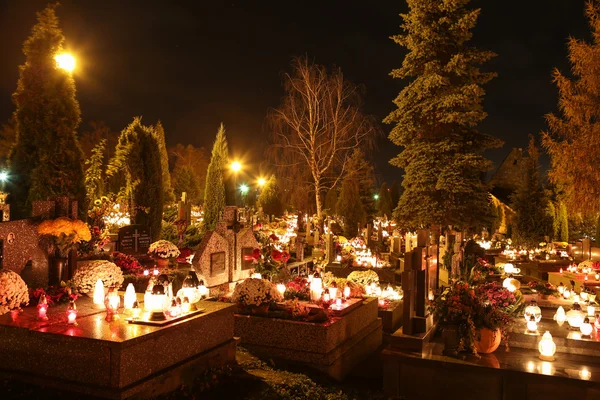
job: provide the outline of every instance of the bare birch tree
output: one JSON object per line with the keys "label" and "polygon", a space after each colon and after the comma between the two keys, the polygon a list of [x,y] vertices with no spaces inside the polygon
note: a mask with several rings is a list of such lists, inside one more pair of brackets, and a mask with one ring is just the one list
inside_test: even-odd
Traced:
{"label": "bare birch tree", "polygon": [[290,192],[302,185],[306,193],[314,194],[317,216],[322,215],[322,195],[337,184],[346,171],[347,163],[354,149],[370,145],[377,132],[372,118],[366,116],[360,111],[361,99],[357,87],[345,79],[340,69],[336,68],[329,73],[324,66],[311,63],[305,58],[296,58],[292,63],[292,72],[284,76],[286,94],[279,108],[273,110],[269,113],[268,120],[271,136],[271,143],[267,154],[277,170],[278,178]]}

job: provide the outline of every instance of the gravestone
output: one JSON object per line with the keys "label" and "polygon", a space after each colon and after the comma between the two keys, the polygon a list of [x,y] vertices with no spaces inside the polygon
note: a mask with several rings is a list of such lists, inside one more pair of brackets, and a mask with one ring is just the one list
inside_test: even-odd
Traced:
{"label": "gravestone", "polygon": [[229,256],[230,250],[228,240],[214,231],[209,231],[203,238],[196,251],[193,261],[193,265],[195,270],[206,279],[205,285],[209,288],[225,284],[229,282],[230,257]]}
{"label": "gravestone", "polygon": [[120,228],[118,231],[118,251],[127,254],[146,254],[152,241],[151,238],[151,231],[149,227],[142,225],[131,225]]}
{"label": "gravestone", "polygon": [[295,246],[296,252],[296,260],[299,261],[303,261],[304,257],[304,252],[305,246],[304,242],[305,240],[302,236],[298,236],[296,240],[296,248]]}
{"label": "gravestone", "polygon": [[329,233],[325,235],[326,252],[325,257],[325,265],[328,265],[332,263],[335,259],[335,247],[333,239],[333,234]]}

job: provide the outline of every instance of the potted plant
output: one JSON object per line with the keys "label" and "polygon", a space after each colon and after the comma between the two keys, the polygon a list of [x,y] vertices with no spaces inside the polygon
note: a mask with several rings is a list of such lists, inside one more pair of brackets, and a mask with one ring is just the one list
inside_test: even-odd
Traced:
{"label": "potted plant", "polygon": [[55,285],[59,284],[61,280],[67,280],[69,275],[67,265],[67,257],[69,252],[75,249],[81,241],[90,241],[91,235],[88,225],[84,222],[80,220],[75,220],[65,217],[60,217],[53,220],[46,220],[40,223],[38,227],[38,233],[51,239],[54,250],[54,256],[51,263],[52,267],[49,283]]}
{"label": "potted plant", "polygon": [[179,256],[180,252],[176,245],[169,241],[165,240],[159,240],[152,243],[149,247],[148,254],[150,254],[157,259],[157,263],[160,268],[167,268],[169,263],[169,259],[175,258]]}
{"label": "potted plant", "polygon": [[266,314],[271,304],[277,302],[282,301],[283,297],[276,287],[273,283],[262,279],[248,278],[236,286],[230,301],[238,304],[241,312],[248,312],[254,314]]}

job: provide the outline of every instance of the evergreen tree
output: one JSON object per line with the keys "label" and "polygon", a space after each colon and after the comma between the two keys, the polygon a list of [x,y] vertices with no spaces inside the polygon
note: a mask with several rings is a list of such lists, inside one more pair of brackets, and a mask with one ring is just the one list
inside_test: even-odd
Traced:
{"label": "evergreen tree", "polygon": [[43,199],[53,196],[67,196],[78,200],[81,211],[85,210],[85,191],[81,149],[76,136],[76,131],[80,122],[80,108],[75,96],[75,83],[71,73],[58,67],[55,57],[62,52],[65,39],[60,28],[55,12],[56,5],[51,5],[37,15],[37,22],[22,49],[27,59],[19,69],[19,80],[13,98],[16,108],[14,115],[16,123],[16,142],[10,154],[11,183],[9,200],[16,218],[29,216],[31,201]]}
{"label": "evergreen tree", "polygon": [[366,221],[367,216],[362,202],[360,198],[359,180],[357,173],[348,173],[342,182],[340,194],[337,205],[337,209],[338,215],[342,217],[344,224],[343,228],[344,234],[347,238],[352,238],[358,235],[358,225],[363,225]]}
{"label": "evergreen tree", "polygon": [[335,216],[336,214],[336,210],[338,198],[336,189],[335,188],[331,188],[327,193],[325,199],[325,210],[328,216]]}
{"label": "evergreen tree", "polygon": [[562,198],[570,212],[595,219],[600,214],[600,171],[597,167],[600,154],[600,83],[600,3],[589,1],[586,7],[586,12],[592,32],[592,43],[572,38],[568,40],[568,48],[572,79],[557,70],[554,71],[554,79],[559,91],[558,107],[560,114],[547,114],[547,121],[550,132],[542,134],[542,141],[551,158],[551,167],[548,175],[551,182],[557,185],[563,192]]}
{"label": "evergreen tree", "polygon": [[387,187],[386,183],[383,183],[379,191],[379,196],[377,204],[378,204],[378,213],[380,217],[386,216],[391,219],[393,209],[391,195],[389,190]]}
{"label": "evergreen tree", "polygon": [[[374,193],[373,189],[375,184],[374,169],[373,165],[366,160],[363,152],[359,149],[355,149],[352,154],[347,163],[346,172],[346,176],[353,175],[353,179],[357,180],[360,200],[363,206],[363,210],[365,213],[365,218],[372,219],[377,212],[375,202],[373,197]],[[337,213],[340,213],[339,208]]]}
{"label": "evergreen tree", "polygon": [[277,182],[275,176],[272,174],[268,181],[264,185],[260,194],[258,197],[257,202],[259,207],[262,207],[263,211],[266,215],[273,215],[278,216],[282,215],[283,211],[283,207],[279,197]]}
{"label": "evergreen tree", "polygon": [[9,157],[11,149],[14,145],[16,141],[16,123],[14,114],[7,123],[2,125],[0,129],[0,165],[4,168],[8,166]]}
{"label": "evergreen tree", "polygon": [[132,219],[134,223],[150,226],[153,240],[157,240],[160,236],[164,202],[163,176],[159,144],[153,127],[142,125],[140,117],[136,117],[130,125],[122,131],[114,156],[108,167],[107,176],[121,175],[124,185],[120,192],[119,199],[127,201]]}
{"label": "evergreen tree", "polygon": [[549,233],[548,228],[546,208],[548,201],[544,190],[542,186],[539,171],[539,152],[535,144],[533,136],[530,136],[530,141],[528,149],[528,157],[525,161],[525,174],[523,180],[518,188],[512,198],[513,208],[516,214],[514,221],[514,240],[516,244],[535,246]]}
{"label": "evergreen tree", "polygon": [[565,203],[561,201],[559,204],[558,216],[559,224],[559,237],[562,242],[569,242],[569,225],[567,207]]}
{"label": "evergreen tree", "polygon": [[173,185],[174,193],[177,198],[181,198],[182,193],[185,192],[187,197],[192,204],[200,204],[203,199],[203,192],[200,186],[200,182],[195,173],[192,167],[185,165],[175,166],[173,173]]}
{"label": "evergreen tree", "polygon": [[394,180],[390,188],[390,193],[392,205],[392,210],[394,210],[398,205],[400,198],[400,188],[397,181]]}
{"label": "evergreen tree", "polygon": [[556,240],[559,236],[559,222],[557,216],[557,211],[555,205],[553,201],[549,200],[546,209],[547,218],[550,225],[549,229],[551,240]]}
{"label": "evergreen tree", "polygon": [[223,124],[221,124],[219,129],[213,146],[210,163],[208,167],[204,196],[204,211],[203,228],[205,231],[214,230],[217,223],[226,203],[225,192],[224,173],[228,163],[228,147]]}
{"label": "evergreen tree", "polygon": [[175,200],[175,196],[173,192],[169,170],[169,162],[167,150],[166,145],[166,141],[164,129],[161,122],[159,120],[154,128],[157,141],[159,145],[162,173],[162,177],[164,192],[164,203],[173,203]]}
{"label": "evergreen tree", "polygon": [[403,192],[394,215],[407,227],[438,225],[451,225],[467,228],[489,220],[489,194],[482,178],[491,166],[490,162],[482,156],[483,150],[501,145],[499,140],[479,132],[475,127],[487,116],[482,107],[484,92],[482,86],[496,75],[483,72],[478,67],[494,56],[491,52],[479,50],[469,44],[480,11],[466,8],[469,1],[407,0],[410,12],[402,14],[404,34],[392,38],[408,51],[401,68],[392,71],[392,77],[402,79],[412,79],[395,100],[397,108],[385,119],[385,123],[396,123],[388,138],[395,144],[403,148],[401,153],[389,162],[404,170]]}
{"label": "evergreen tree", "polygon": [[104,177],[103,173],[104,153],[107,140],[103,139],[91,150],[92,156],[84,162],[88,167],[85,172],[85,184],[88,203],[89,204],[93,203],[93,201],[99,198],[103,195],[104,187]]}

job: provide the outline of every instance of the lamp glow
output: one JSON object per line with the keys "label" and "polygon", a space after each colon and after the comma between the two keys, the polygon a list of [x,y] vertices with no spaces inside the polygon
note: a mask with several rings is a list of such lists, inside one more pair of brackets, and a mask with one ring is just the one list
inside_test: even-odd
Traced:
{"label": "lamp glow", "polygon": [[260,187],[264,186],[266,184],[266,180],[263,178],[259,178],[257,182]]}
{"label": "lamp glow", "polygon": [[124,307],[127,311],[133,308],[133,305],[136,300],[136,296],[135,289],[132,283],[129,283],[126,289],[124,297]]}
{"label": "lamp glow", "polygon": [[262,279],[262,275],[259,273],[253,273],[251,276],[252,279]]}
{"label": "lamp glow", "polygon": [[563,296],[565,299],[569,299],[571,296],[571,291],[567,288],[565,288],[563,292]]}
{"label": "lamp glow", "polygon": [[542,317],[541,310],[537,304],[535,300],[532,300],[529,306],[526,307],[524,312],[524,316],[526,321],[529,322],[532,317],[534,317],[536,324],[540,321]]}
{"label": "lamp glow", "polygon": [[564,292],[565,288],[562,282],[560,282],[561,283],[557,286],[557,290],[561,296]]}
{"label": "lamp glow", "polygon": [[105,308],[104,301],[104,297],[105,297],[103,281],[99,278],[96,282],[93,294],[93,300],[94,308],[100,309],[104,309]]}
{"label": "lamp glow", "polygon": [[591,379],[591,373],[588,369],[584,368],[582,368],[582,369],[579,373],[580,378],[584,380],[588,380]]}
{"label": "lamp glow", "polygon": [[580,327],[580,331],[582,335],[586,336],[590,336],[592,332],[593,328],[589,321],[589,318],[586,317]]}
{"label": "lamp glow", "polygon": [[574,303],[573,305],[573,309],[572,309],[566,313],[567,321],[570,327],[573,328],[580,328],[580,327],[583,323],[585,316],[585,315],[581,309],[580,305],[578,303]]}
{"label": "lamp glow", "polygon": [[561,306],[559,306],[556,313],[553,318],[557,323],[560,326],[562,326],[566,320],[566,314],[564,308]]}
{"label": "lamp glow", "polygon": [[239,172],[241,170],[241,166],[240,162],[236,161],[232,162],[230,167],[232,171],[237,172]]}
{"label": "lamp glow", "polygon": [[1,171],[0,174],[0,181],[3,182],[7,181],[8,179],[8,173],[4,171]]}
{"label": "lamp glow", "polygon": [[248,185],[244,184],[241,184],[239,187],[240,192],[242,195],[246,195],[248,193],[249,189]]}
{"label": "lamp glow", "polygon": [[278,283],[280,284],[277,284],[277,289],[279,293],[280,293],[283,297],[286,290],[286,285],[282,283]]}
{"label": "lamp glow", "polygon": [[43,320],[48,320],[47,313],[48,306],[47,301],[45,294],[42,294],[37,305],[38,315],[38,319]]}
{"label": "lamp glow", "polygon": [[549,331],[546,331],[542,337],[538,345],[538,349],[540,353],[539,359],[546,361],[554,361],[554,355],[556,351],[556,346]]}
{"label": "lamp glow", "polygon": [[532,333],[538,332],[537,331],[538,328],[537,323],[535,317],[532,315],[527,323],[527,330]]}
{"label": "lamp glow", "polygon": [[57,62],[57,67],[66,71],[70,73],[74,70],[75,66],[76,63],[74,57],[70,54],[66,53],[56,54],[55,58],[56,64]]}
{"label": "lamp glow", "polygon": [[344,286],[344,290],[343,294],[345,299],[349,299],[351,295],[351,289],[349,285],[347,283],[345,287]]}
{"label": "lamp glow", "polygon": [[322,280],[319,273],[317,271],[313,276],[313,277],[310,283],[310,288],[311,300],[314,302],[318,301],[321,297],[323,290]]}
{"label": "lamp glow", "polygon": [[133,319],[138,319],[141,313],[141,309],[139,306],[137,301],[134,301],[134,302],[131,309]]}
{"label": "lamp glow", "polygon": [[67,322],[70,325],[77,325],[77,324],[76,320],[78,311],[77,312],[76,306],[74,300],[71,300],[66,310]]}
{"label": "lamp glow", "polygon": [[332,299],[336,299],[338,291],[337,284],[335,281],[333,281],[328,289],[329,294],[331,298]]}
{"label": "lamp glow", "polygon": [[595,313],[596,307],[590,304],[587,307],[587,313],[588,317],[594,317],[595,315]]}

